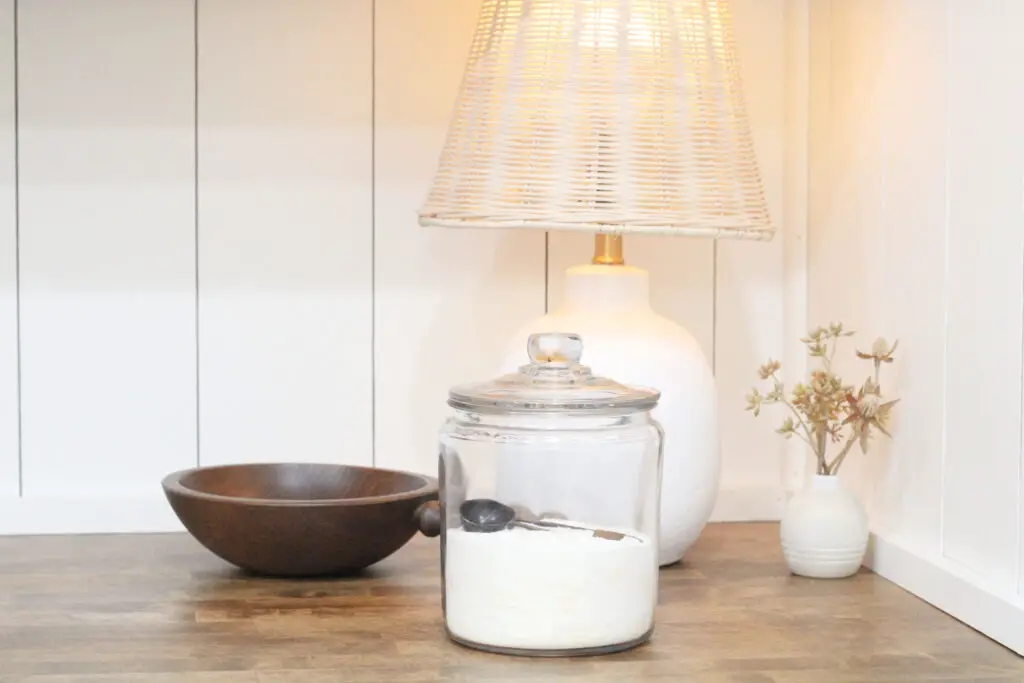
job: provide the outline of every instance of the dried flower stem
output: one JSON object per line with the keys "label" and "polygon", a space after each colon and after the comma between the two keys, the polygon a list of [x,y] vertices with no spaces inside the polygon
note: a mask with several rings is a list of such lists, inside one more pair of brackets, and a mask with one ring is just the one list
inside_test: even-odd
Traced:
{"label": "dried flower stem", "polygon": [[817,435],[816,446],[814,452],[817,459],[817,474],[827,474],[829,468],[825,457],[827,440],[827,434],[824,426],[820,425],[817,428]]}
{"label": "dried flower stem", "polygon": [[[811,430],[808,426],[799,412],[783,395],[778,400],[790,409],[803,431],[803,434],[798,434],[808,445],[814,447],[811,442],[812,434]],[[774,372],[770,376],[775,381],[779,387],[782,384]]]}
{"label": "dried flower stem", "polygon": [[830,465],[825,466],[825,471],[819,472],[819,474],[823,474],[830,475],[835,474],[857,440],[855,436],[850,436],[839,453]]}

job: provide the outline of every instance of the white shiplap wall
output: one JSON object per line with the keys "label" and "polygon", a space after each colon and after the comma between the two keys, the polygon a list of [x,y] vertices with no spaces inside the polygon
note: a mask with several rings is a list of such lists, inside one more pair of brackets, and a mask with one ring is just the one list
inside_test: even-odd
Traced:
{"label": "white shiplap wall", "polygon": [[[451,383],[494,374],[509,335],[558,299],[563,269],[590,258],[590,239],[554,234],[429,230],[418,227],[414,214],[431,179],[481,0],[41,0],[0,2],[0,127],[0,532],[115,531],[178,528],[158,488],[162,474],[189,466],[241,461],[322,460],[435,472],[435,434],[446,412],[445,391]],[[788,184],[786,98],[787,0],[734,0],[734,15],[756,138],[772,211],[783,232],[769,245],[642,237],[627,242],[629,260],[650,269],[656,307],[693,330],[718,367],[725,464],[719,518],[773,517],[778,509],[782,447],[767,421],[755,421],[742,409],[758,363],[784,349],[784,254],[804,226],[781,221]]]}
{"label": "white shiplap wall", "polygon": [[875,542],[874,569],[1024,654],[1024,614],[1021,499],[1022,447],[1021,391],[1024,264],[1024,138],[1019,133],[1024,107],[1024,45],[1019,36],[1024,7],[1018,0],[814,0],[814,63],[828,64],[829,82],[811,95],[820,106],[812,123],[812,159],[809,304],[812,320],[841,319],[864,334],[863,345],[877,335],[900,339],[897,362],[886,374],[892,392],[900,396],[893,441],[879,440],[869,458],[852,458],[842,475],[869,501]]}
{"label": "white shiplap wall", "polygon": [[130,0],[46,0],[20,3],[17,17],[18,111],[18,164],[22,479],[25,498],[70,498],[82,495],[107,498],[148,491],[166,470],[194,463],[196,437],[193,36],[192,4],[187,0],[168,0],[144,5]]}
{"label": "white shiplap wall", "polygon": [[372,193],[373,154],[372,1],[286,3],[279,0],[204,0],[198,3],[198,159],[199,461],[205,464],[284,460],[343,461],[367,466],[372,463],[372,401],[373,212]]}

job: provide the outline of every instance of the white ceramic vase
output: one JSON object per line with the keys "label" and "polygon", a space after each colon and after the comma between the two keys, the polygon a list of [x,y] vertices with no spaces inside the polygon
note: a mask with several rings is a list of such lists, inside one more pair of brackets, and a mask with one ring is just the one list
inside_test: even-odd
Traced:
{"label": "white ceramic vase", "polygon": [[788,503],[780,525],[780,538],[784,557],[792,573],[810,578],[842,578],[855,574],[861,566],[867,547],[869,531],[867,514],[860,500],[844,486],[838,476],[816,475]]}
{"label": "white ceramic vase", "polygon": [[[509,343],[502,369],[512,371],[524,362],[527,337],[534,332],[550,331],[579,333],[583,341],[582,363],[598,374],[622,383],[654,387],[663,393],[653,415],[664,430],[663,460],[660,505],[659,563],[662,567],[679,561],[699,536],[711,516],[717,497],[720,475],[720,456],[716,388],[712,369],[698,342],[686,329],[653,311],[650,304],[648,271],[636,267],[583,265],[566,270],[562,306],[520,328]],[[614,491],[632,476],[631,472],[608,467],[594,467],[588,489],[594,490],[603,485]],[[503,475],[507,484],[526,490],[546,487],[546,472],[528,470],[524,464],[517,473],[510,470]]]}

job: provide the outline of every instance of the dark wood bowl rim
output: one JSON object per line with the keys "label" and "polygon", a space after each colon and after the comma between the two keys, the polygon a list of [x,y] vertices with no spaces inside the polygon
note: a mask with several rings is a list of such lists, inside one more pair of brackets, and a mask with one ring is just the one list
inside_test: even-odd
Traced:
{"label": "dark wood bowl rim", "polygon": [[[188,497],[218,502],[275,507],[299,507],[354,506],[399,501],[418,498],[426,495],[436,496],[438,492],[437,480],[431,477],[408,471],[371,467],[325,463],[275,462],[261,462],[197,467],[178,471],[165,476],[161,483],[166,492]],[[278,499],[229,496],[200,491],[185,486],[180,482],[183,478],[197,472],[227,469],[238,469],[254,467],[296,466],[294,465],[324,466],[372,472],[384,472],[407,476],[420,480],[421,486],[413,490],[391,494],[353,498],[297,499]]]}

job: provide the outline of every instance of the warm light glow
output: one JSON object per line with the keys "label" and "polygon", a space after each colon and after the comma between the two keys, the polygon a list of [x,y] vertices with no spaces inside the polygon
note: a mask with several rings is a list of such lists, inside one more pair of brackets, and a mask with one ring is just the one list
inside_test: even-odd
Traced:
{"label": "warm light glow", "polygon": [[597,50],[613,50],[618,48],[621,43],[625,42],[628,49],[651,49],[657,45],[656,35],[651,26],[651,16],[648,8],[642,3],[637,3],[627,21],[620,22],[619,9],[615,6],[608,6],[600,4],[591,11],[587,13],[582,23],[579,40],[581,46]]}
{"label": "warm light glow", "polygon": [[592,0],[577,14],[575,3],[562,0],[536,0],[523,8],[523,13],[519,18],[516,32],[507,34],[510,39],[534,43],[534,38],[548,42],[574,42],[583,50],[607,52],[614,52],[622,45],[631,50],[650,50],[661,44],[662,36],[653,28],[652,19],[655,14],[652,4],[657,4],[659,0],[638,0],[631,2],[629,11],[620,22],[620,2],[616,0]]}

